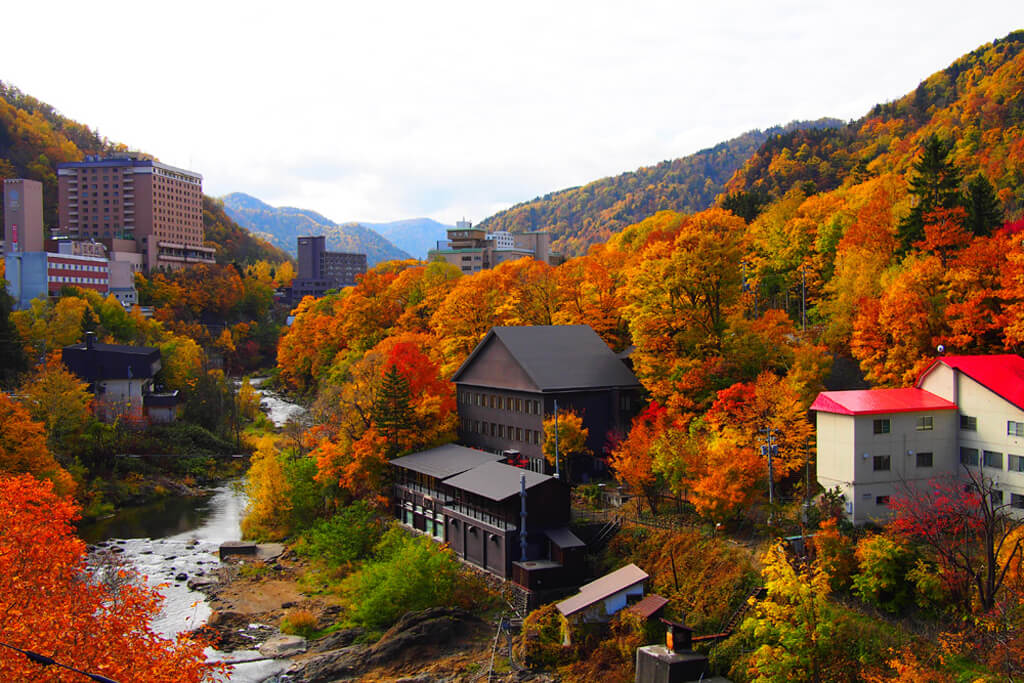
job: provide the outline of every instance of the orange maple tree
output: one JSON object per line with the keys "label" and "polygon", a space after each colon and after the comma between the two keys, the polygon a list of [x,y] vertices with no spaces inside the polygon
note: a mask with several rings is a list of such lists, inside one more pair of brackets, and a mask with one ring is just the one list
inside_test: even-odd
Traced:
{"label": "orange maple tree", "polygon": [[[225,664],[207,663],[204,649],[209,643],[203,636],[185,633],[172,640],[159,636],[149,624],[159,612],[162,599],[157,591],[124,581],[114,592],[104,584],[87,579],[85,543],[75,537],[72,525],[78,511],[71,502],[56,495],[51,484],[26,475],[12,476],[0,476],[0,565],[0,642],[49,657],[67,666],[120,681],[146,681],[152,683],[196,683],[217,678],[226,672]],[[0,647],[0,681],[82,681],[83,675],[52,667],[46,668],[11,650]]]}

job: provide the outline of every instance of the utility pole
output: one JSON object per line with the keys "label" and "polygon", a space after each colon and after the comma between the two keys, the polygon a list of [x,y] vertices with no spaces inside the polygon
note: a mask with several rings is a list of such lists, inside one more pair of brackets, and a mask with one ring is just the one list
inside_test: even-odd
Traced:
{"label": "utility pole", "polygon": [[559,436],[558,413],[558,404],[556,398],[554,402],[555,430],[555,452],[554,456],[555,458],[556,478],[560,479],[559,456]]}
{"label": "utility pole", "polygon": [[773,440],[773,435],[779,431],[770,427],[759,430],[763,433],[767,435],[761,439],[767,443],[761,446],[761,455],[767,457],[768,469],[768,480],[769,502],[770,506],[774,506],[774,482],[773,459],[778,453],[778,447]]}
{"label": "utility pole", "polygon": [[802,291],[802,331],[806,332],[806,282],[805,267],[801,265]]}

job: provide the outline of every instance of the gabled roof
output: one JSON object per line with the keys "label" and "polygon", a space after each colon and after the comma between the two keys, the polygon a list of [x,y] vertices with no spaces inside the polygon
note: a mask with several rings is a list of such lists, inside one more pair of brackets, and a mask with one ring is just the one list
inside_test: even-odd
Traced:
{"label": "gabled roof", "polygon": [[920,386],[925,377],[939,364],[943,364],[964,374],[1019,408],[1024,410],[1024,358],[1011,354],[1004,355],[972,356],[946,356],[938,358],[919,375],[916,385]]}
{"label": "gabled roof", "polygon": [[465,370],[475,362],[482,349],[495,341],[503,344],[540,391],[548,391],[616,387],[637,387],[639,383],[635,376],[588,325],[493,327],[452,377],[452,382],[459,382]]}
{"label": "gabled roof", "polygon": [[810,410],[845,415],[860,415],[941,410],[954,410],[958,407],[953,403],[934,394],[918,388],[898,388],[896,389],[885,389],[820,392],[810,407]]}
{"label": "gabled roof", "polygon": [[527,490],[540,484],[557,480],[553,477],[495,461],[491,461],[478,465],[444,481],[446,485],[499,502],[520,493],[521,480],[525,475]]}
{"label": "gabled roof", "polygon": [[500,460],[502,456],[454,444],[447,444],[428,450],[397,458],[391,461],[391,465],[442,479],[459,474],[483,464]]}
{"label": "gabled roof", "polygon": [[668,604],[669,600],[661,596],[654,594],[649,594],[637,603],[626,610],[646,619],[650,619]]}
{"label": "gabled roof", "polygon": [[577,594],[557,604],[557,609],[565,616],[569,616],[585,609],[621,591],[634,586],[646,580],[650,576],[637,566],[632,563],[582,586]]}

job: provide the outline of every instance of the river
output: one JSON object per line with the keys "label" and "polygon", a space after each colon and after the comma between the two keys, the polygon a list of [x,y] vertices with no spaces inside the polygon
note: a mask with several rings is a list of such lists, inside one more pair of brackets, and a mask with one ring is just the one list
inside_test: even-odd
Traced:
{"label": "river", "polygon": [[[187,588],[187,579],[212,573],[219,566],[218,549],[226,541],[241,540],[240,523],[246,504],[246,497],[239,480],[219,486],[206,496],[191,498],[172,497],[144,506],[125,509],[110,517],[82,527],[79,532],[83,539],[100,550],[109,550],[108,556],[137,571],[150,586],[164,585],[159,589],[165,599],[162,612],[153,623],[155,630],[168,637],[204,624],[212,612],[202,593]],[[289,662],[272,660],[237,664],[229,680],[235,683],[254,683],[271,679],[287,666]],[[288,419],[300,416],[304,411],[302,407],[288,402],[269,392],[261,391],[264,395],[261,405],[277,428],[283,426]],[[210,650],[207,655],[212,659],[242,660],[260,657],[256,651],[239,651],[228,653]]]}

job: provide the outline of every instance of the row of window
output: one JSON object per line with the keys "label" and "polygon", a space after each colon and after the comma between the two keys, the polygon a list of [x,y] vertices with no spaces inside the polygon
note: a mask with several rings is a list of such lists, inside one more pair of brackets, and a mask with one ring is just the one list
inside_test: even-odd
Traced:
{"label": "row of window", "polygon": [[107,279],[64,276],[55,276],[51,275],[47,277],[49,282],[76,284],[84,284],[105,285],[108,283]]}
{"label": "row of window", "polygon": [[50,262],[50,268],[54,269],[58,269],[78,271],[99,272],[106,272],[106,266],[85,264],[73,264],[54,262]]}
{"label": "row of window", "polygon": [[510,425],[499,424],[476,420],[462,419],[463,430],[467,432],[535,445],[540,445],[541,431],[526,429]]}
{"label": "row of window", "polygon": [[[1010,493],[1010,507],[1017,509],[1024,509],[1024,494]],[[1001,505],[1004,500],[1004,492],[997,489],[991,490],[991,499],[994,505]],[[890,502],[890,495],[880,495],[875,497],[875,504],[878,506],[888,506]]]}
{"label": "row of window", "polygon": [[[981,452],[981,456],[979,459],[979,450],[975,448],[960,447],[960,463],[963,465],[977,467],[979,463],[985,467],[1002,470],[1003,468],[1003,454],[999,452],[985,450]],[[1007,456],[1007,471],[1018,472],[1024,472],[1024,456],[1009,454]]]}
{"label": "row of window", "polygon": [[[887,418],[873,420],[873,434],[889,434],[891,431],[891,421]],[[960,415],[960,429],[966,431],[977,431],[977,416]],[[917,419],[915,429],[918,431],[929,431],[934,429],[933,416],[922,416]],[[1024,422],[1011,421],[1007,421],[1007,434],[1013,436],[1024,436]]]}
{"label": "row of window", "polygon": [[[877,455],[873,457],[873,471],[891,471],[891,455]],[[933,453],[929,452],[920,452],[915,454],[915,463],[917,468],[929,468],[933,467]]]}
{"label": "row of window", "polygon": [[497,394],[488,394],[467,391],[459,393],[459,400],[461,404],[534,415],[541,415],[541,405],[539,400],[525,399]]}

